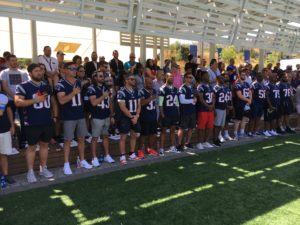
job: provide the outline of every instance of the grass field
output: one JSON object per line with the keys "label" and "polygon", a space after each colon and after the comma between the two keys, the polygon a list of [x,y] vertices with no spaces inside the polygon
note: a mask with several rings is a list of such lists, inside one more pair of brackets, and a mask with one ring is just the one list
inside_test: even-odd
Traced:
{"label": "grass field", "polygon": [[0,198],[0,224],[11,225],[67,225],[71,224],[90,225],[94,224],[135,225],[161,224],[166,225],[205,225],[209,224],[232,225],[238,224],[255,225],[271,225],[300,224],[300,135],[282,137],[248,145],[241,145],[234,148],[191,156],[167,162],[110,173],[60,185],[7,195]]}

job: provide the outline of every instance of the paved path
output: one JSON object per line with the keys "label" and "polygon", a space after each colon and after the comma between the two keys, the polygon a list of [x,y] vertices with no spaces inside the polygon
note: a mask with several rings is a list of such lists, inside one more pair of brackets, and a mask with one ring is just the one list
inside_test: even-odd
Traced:
{"label": "paved path", "polygon": [[99,167],[90,170],[82,169],[77,169],[75,164],[71,166],[73,174],[69,176],[63,175],[63,168],[56,168],[51,170],[54,174],[54,178],[50,179],[43,178],[37,174],[38,183],[30,184],[26,181],[26,174],[17,175],[13,177],[16,181],[16,184],[10,185],[6,188],[0,191],[0,195],[3,195],[15,192],[18,192],[52,185],[72,181],[101,174],[109,173],[115,171],[147,165],[171,160],[188,156],[198,153],[204,153],[212,151],[218,151],[230,148],[230,147],[252,143],[264,140],[269,140],[277,137],[272,137],[268,138],[263,136],[258,136],[254,138],[244,138],[238,141],[229,141],[225,143],[220,147],[211,148],[209,149],[199,150],[195,148],[187,150],[181,153],[166,153],[165,156],[148,156],[144,159],[139,161],[128,161],[128,165],[120,165],[118,157],[114,160],[117,162],[112,164],[104,163]]}

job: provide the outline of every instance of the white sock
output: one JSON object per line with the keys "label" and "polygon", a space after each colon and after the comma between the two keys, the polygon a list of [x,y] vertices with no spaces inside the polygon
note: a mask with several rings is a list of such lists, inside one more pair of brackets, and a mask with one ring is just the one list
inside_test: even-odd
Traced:
{"label": "white sock", "polygon": [[242,134],[244,134],[244,129],[240,129],[240,134],[244,135]]}
{"label": "white sock", "polygon": [[225,130],[224,133],[225,136],[229,136],[228,130]]}

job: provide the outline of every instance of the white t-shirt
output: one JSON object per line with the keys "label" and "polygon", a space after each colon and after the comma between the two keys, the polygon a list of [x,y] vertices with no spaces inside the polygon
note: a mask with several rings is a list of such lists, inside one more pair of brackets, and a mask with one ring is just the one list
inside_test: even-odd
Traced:
{"label": "white t-shirt", "polygon": [[[8,68],[0,72],[0,79],[6,81],[10,90],[15,94],[16,90],[16,86],[30,79],[27,73],[26,72],[19,69],[10,69]],[[8,96],[9,100],[14,100],[9,96]]]}
{"label": "white t-shirt", "polygon": [[54,71],[58,70],[58,63],[56,58],[52,57],[50,57],[50,58],[44,55],[42,55],[38,57],[39,64],[40,63],[41,63],[45,65],[47,71]]}
{"label": "white t-shirt", "polygon": [[213,87],[216,83],[216,78],[222,74],[220,72],[218,68],[216,71],[214,71],[210,68],[206,71],[208,72],[211,84]]}

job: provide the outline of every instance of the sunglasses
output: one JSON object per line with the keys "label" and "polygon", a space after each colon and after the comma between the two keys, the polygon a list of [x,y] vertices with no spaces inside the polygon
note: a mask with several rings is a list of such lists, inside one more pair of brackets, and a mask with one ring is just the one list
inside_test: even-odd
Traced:
{"label": "sunglasses", "polygon": [[105,76],[101,75],[96,75],[100,78],[103,78]]}
{"label": "sunglasses", "polygon": [[192,79],[194,78],[190,76],[188,77],[186,78],[188,79]]}
{"label": "sunglasses", "polygon": [[67,68],[67,70],[72,71],[77,71],[77,68],[73,67],[69,68]]}
{"label": "sunglasses", "polygon": [[137,58],[135,57],[129,57],[132,58]]}

